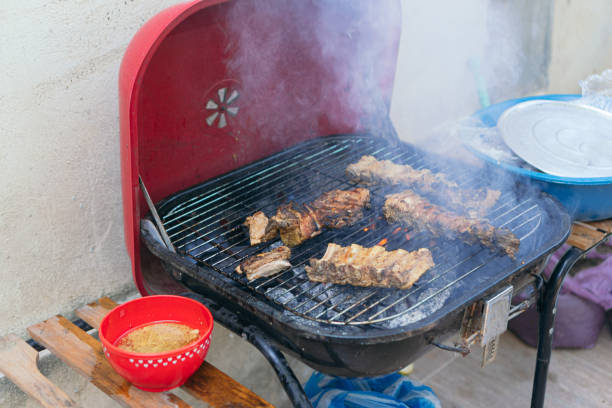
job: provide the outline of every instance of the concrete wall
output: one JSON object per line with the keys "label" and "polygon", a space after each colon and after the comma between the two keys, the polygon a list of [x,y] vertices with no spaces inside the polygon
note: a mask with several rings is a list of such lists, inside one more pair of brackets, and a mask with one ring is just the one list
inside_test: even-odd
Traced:
{"label": "concrete wall", "polygon": [[120,61],[130,39],[140,26],[157,11],[173,4],[176,0],[121,1],[117,0],[62,1],[58,0],[33,1],[3,0],[0,9],[0,73],[1,88],[0,133],[0,169],[2,189],[0,201],[0,311],[0,335],[13,330],[20,333],[30,324],[56,313],[64,313],[83,303],[104,294],[132,290],[129,260],[124,248],[121,205],[118,129],[117,75]]}
{"label": "concrete wall", "polygon": [[592,74],[600,73],[606,69],[612,69],[612,1],[606,0],[590,0],[586,1],[570,0],[556,0],[554,6],[554,19],[552,37],[551,62],[549,68],[549,85],[548,89],[550,93],[581,93],[577,82]]}
{"label": "concrete wall", "polygon": [[[134,293],[129,262],[123,243],[119,165],[117,75],[119,64],[129,39],[150,16],[178,0],[98,0],[76,1],[48,0],[3,0],[0,9],[0,106],[0,283],[0,336],[11,331],[24,335],[25,327],[56,313],[65,313],[104,294]],[[418,138],[434,124],[468,114],[479,106],[478,81],[470,61],[480,61],[480,74],[493,102],[525,92],[545,91],[547,78],[552,91],[575,91],[578,79],[612,66],[612,4],[608,0],[574,1],[563,0],[531,1],[474,0],[418,2],[405,0],[404,5],[404,26],[392,116],[403,138]],[[266,362],[248,345],[219,328],[209,359],[277,404],[286,404]],[[47,372],[55,378],[87,406],[114,406],[112,402],[97,403],[84,382],[75,379],[74,373],[49,362]],[[0,383],[0,406],[22,406],[27,399],[12,389]],[[506,34],[504,48],[491,41],[491,33]],[[303,379],[309,371],[296,363]],[[546,59],[550,58],[549,79],[546,74]]]}
{"label": "concrete wall", "polygon": [[403,1],[402,30],[397,71],[391,110],[391,117],[401,138],[428,147],[433,144],[436,150],[440,148],[440,143],[431,142],[439,137],[446,139],[446,125],[479,109],[483,103],[493,103],[531,93],[546,88],[551,29],[552,0],[517,0],[513,1],[491,0],[465,0],[459,1],[433,0],[427,2]]}

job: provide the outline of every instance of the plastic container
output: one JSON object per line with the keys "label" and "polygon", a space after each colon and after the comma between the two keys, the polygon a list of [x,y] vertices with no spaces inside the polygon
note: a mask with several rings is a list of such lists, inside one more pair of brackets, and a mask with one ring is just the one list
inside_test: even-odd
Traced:
{"label": "plastic container", "polygon": [[[532,171],[502,162],[476,150],[471,149],[476,155],[492,166],[504,169],[527,181],[536,185],[542,190],[556,197],[566,208],[574,220],[587,221],[606,219],[612,217],[612,177],[586,178],[573,178],[563,177]],[[498,120],[502,113],[512,106],[525,101],[536,100],[572,101],[578,99],[581,95],[546,95],[522,98],[505,101],[480,110],[473,115],[480,120],[486,126],[496,126]]]}
{"label": "plastic container", "polygon": [[[105,355],[111,365],[119,374],[138,388],[146,391],[159,392],[169,390],[183,385],[192,374],[200,367],[209,349],[213,320],[211,313],[204,305],[194,300],[179,296],[161,295],[138,298],[118,306],[106,315],[100,325],[99,334]],[[162,353],[146,354],[129,352],[115,346],[116,341],[123,335],[132,329],[149,324],[163,322],[182,323],[200,331],[200,336],[196,341],[182,348]]]}

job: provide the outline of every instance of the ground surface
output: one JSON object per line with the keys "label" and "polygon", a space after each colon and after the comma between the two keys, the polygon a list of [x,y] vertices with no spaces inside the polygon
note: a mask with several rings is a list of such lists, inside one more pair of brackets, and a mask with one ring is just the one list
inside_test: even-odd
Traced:
{"label": "ground surface", "polygon": [[[467,357],[454,358],[447,352],[436,350],[429,353],[415,363],[415,370],[412,377],[420,379],[435,390],[441,400],[443,408],[514,407],[529,407],[536,353],[535,349],[526,345],[514,335],[507,332],[501,337],[501,344],[496,360],[484,369],[480,368],[481,349],[476,349]],[[588,350],[554,350],[550,367],[545,405],[549,408],[556,407],[574,408],[593,407],[612,407],[612,336],[608,328],[604,327],[595,348]]]}

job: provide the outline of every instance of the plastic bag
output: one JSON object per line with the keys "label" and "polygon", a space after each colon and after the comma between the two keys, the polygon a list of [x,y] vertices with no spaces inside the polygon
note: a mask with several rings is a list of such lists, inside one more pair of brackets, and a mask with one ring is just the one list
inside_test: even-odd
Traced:
{"label": "plastic bag", "polygon": [[330,376],[314,372],[305,386],[305,392],[315,408],[436,408],[441,408],[440,402],[431,388],[417,383],[398,373],[388,375],[380,377],[350,379]]}
{"label": "plastic bag", "polygon": [[583,104],[599,108],[612,113],[612,69],[609,69],[599,74],[592,75],[584,80],[578,82],[582,90],[582,97],[576,102]]}
{"label": "plastic bag", "polygon": [[[594,250],[588,254],[587,258],[604,260],[597,265],[581,271],[574,276],[566,276],[557,301],[557,313],[553,338],[553,347],[568,348],[594,348],[605,321],[605,310],[612,309],[612,256],[608,253],[600,253]],[[537,346],[538,314],[534,306],[526,312],[509,322],[509,329],[529,345]],[[546,278],[550,275],[561,257],[569,249],[569,245],[565,244],[553,254],[544,272]],[[523,294],[515,296],[514,303],[518,303],[527,297]],[[610,240],[606,245],[611,246]]]}
{"label": "plastic bag", "polygon": [[[505,163],[531,171],[539,171],[519,157],[505,144],[496,125],[497,119],[493,120],[485,116],[480,119],[473,117],[460,119],[456,124],[454,132],[456,137],[468,146],[477,151],[500,162]],[[560,96],[558,100],[568,100],[576,104],[592,106],[612,113],[612,68],[598,74],[592,75],[579,82],[582,92],[582,97],[576,98]],[[494,112],[500,115],[508,107],[501,103],[499,108],[503,110]]]}

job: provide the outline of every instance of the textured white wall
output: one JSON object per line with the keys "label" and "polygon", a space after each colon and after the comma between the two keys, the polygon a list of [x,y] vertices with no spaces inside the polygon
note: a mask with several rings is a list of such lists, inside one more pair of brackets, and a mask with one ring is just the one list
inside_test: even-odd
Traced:
{"label": "textured white wall", "polygon": [[52,0],[1,0],[0,12],[0,138],[0,335],[10,331],[21,332],[28,325],[56,313],[64,313],[103,294],[124,291],[132,287],[130,266],[123,240],[120,183],[117,80],[119,65],[128,42],[140,26],[156,12],[178,1],[174,0],[149,0],[143,1],[103,0],[72,1]]}
{"label": "textured white wall", "polygon": [[[0,336],[10,331],[23,334],[27,326],[56,313],[65,313],[102,295],[133,290],[129,261],[124,247],[121,204],[118,129],[117,72],[127,43],[140,26],[154,14],[179,0],[0,0],[0,9],[0,291]],[[392,116],[402,137],[413,139],[441,118],[451,119],[469,113],[479,106],[473,74],[466,62],[466,55],[483,56],[486,36],[486,3],[508,3],[497,0],[438,0],[423,2],[404,0],[404,25],[395,93],[404,97],[394,99]],[[577,1],[555,0],[549,88],[554,91],[575,91],[578,79],[612,66],[612,3],[608,0]],[[223,353],[211,353],[211,359],[229,373],[267,397],[272,394],[254,384],[255,379],[270,379],[272,375],[261,357],[252,364],[269,371],[245,369],[239,359],[226,359],[227,354],[238,350],[238,341],[218,341],[218,347],[228,346]],[[248,347],[242,356],[251,362],[253,353]],[[9,400],[0,391],[0,405]],[[83,406],[104,406],[90,401]],[[218,336],[230,337],[219,331]]]}
{"label": "textured white wall", "polygon": [[469,114],[478,108],[478,96],[475,78],[468,64],[469,57],[478,58],[483,54],[485,44],[486,22],[486,7],[488,0],[467,0],[459,2],[444,0],[434,0],[430,2],[402,0],[402,29],[398,62],[391,108],[391,117],[400,137],[413,143],[424,142],[430,138],[429,131],[441,121],[453,119]]}
{"label": "textured white wall", "polygon": [[[3,0],[0,9],[0,106],[0,279],[0,335],[10,331],[21,331],[28,325],[55,313],[63,313],[98,296],[133,289],[129,261],[123,244],[118,141],[117,76],[120,62],[128,41],[141,25],[158,11],[179,1],[175,0],[126,1],[122,0]],[[451,119],[468,113],[479,106],[474,77],[465,56],[483,57],[486,33],[487,6],[498,0],[465,0],[460,4],[447,0],[424,3],[405,0],[403,4],[404,22],[396,88],[392,114],[401,136],[411,138],[441,118]],[[584,2],[555,0],[550,75],[551,89],[557,91],[575,90],[577,80],[612,65],[612,4],[607,0]]]}
{"label": "textured white wall", "polygon": [[402,0],[402,30],[394,92],[391,108],[391,116],[401,138],[422,145],[426,148],[440,149],[439,136],[447,140],[448,129],[457,119],[469,115],[481,107],[481,102],[487,99],[493,103],[541,90],[546,85],[550,21],[553,0],[515,0],[511,2],[498,0],[433,0],[426,2]]}
{"label": "textured white wall", "polygon": [[586,1],[554,0],[554,11],[551,62],[549,69],[549,93],[580,93],[579,81],[592,74],[597,74],[607,69],[612,69],[612,0],[590,0]]}

